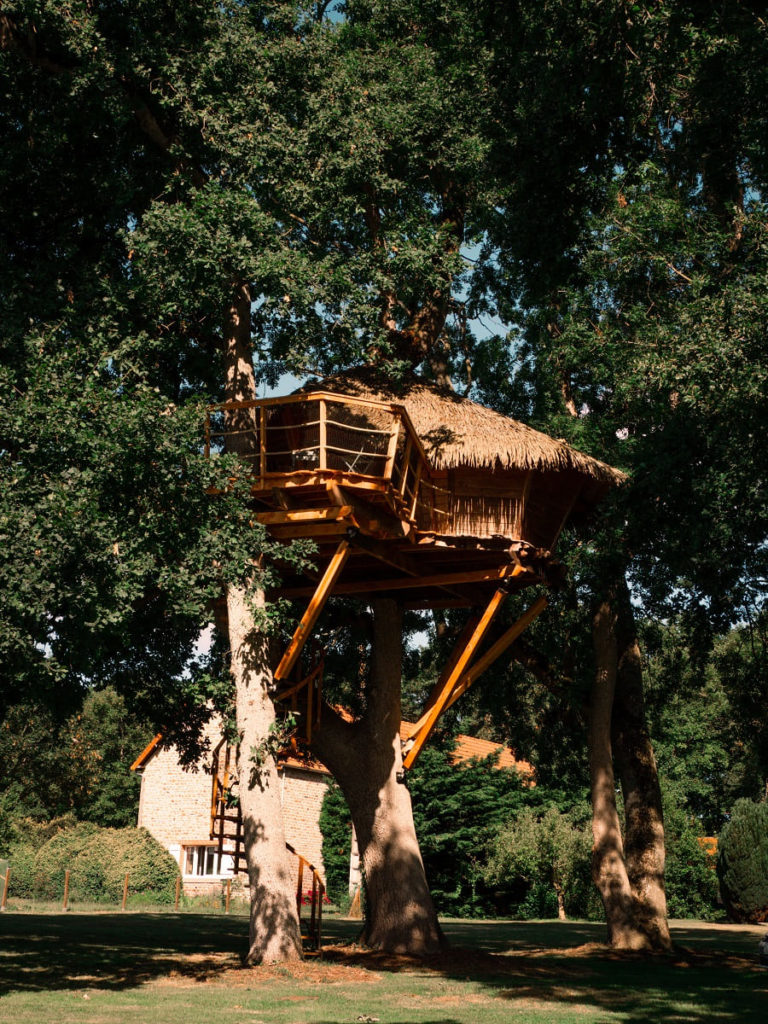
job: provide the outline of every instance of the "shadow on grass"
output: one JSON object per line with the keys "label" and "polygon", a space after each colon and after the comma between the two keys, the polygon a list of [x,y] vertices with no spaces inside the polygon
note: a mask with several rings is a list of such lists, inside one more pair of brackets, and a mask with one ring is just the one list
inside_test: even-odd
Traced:
{"label": "shadow on grass", "polygon": [[132,987],[171,973],[206,981],[223,972],[240,966],[242,956],[247,949],[248,919],[186,914],[58,914],[52,915],[0,914],[0,995],[15,991],[97,988],[108,990]]}
{"label": "shadow on grass", "polygon": [[[766,1024],[768,1003],[768,972],[757,968],[756,942],[763,929],[718,929],[695,925],[675,928],[676,951],[668,956],[647,957],[614,953],[601,944],[602,926],[575,922],[446,922],[444,928],[454,948],[441,955],[421,961],[368,951],[349,945],[359,930],[359,923],[335,920],[327,922],[328,941],[337,943],[326,951],[324,961],[284,968],[256,968],[247,980],[240,961],[247,948],[247,919],[187,914],[6,914],[0,915],[0,993],[92,989],[116,991],[171,976],[181,981],[232,984],[234,970],[251,988],[270,983],[270,976],[300,985],[307,980],[341,980],[355,968],[373,972],[400,972],[481,986],[492,998],[546,1010],[554,1020],[577,1013],[610,1013],[611,1020],[632,1024],[654,1021],[694,1024]],[[451,1018],[437,1018],[429,1024],[458,1024]]]}
{"label": "shadow on grass", "polygon": [[604,926],[586,922],[446,922],[443,927],[454,948],[443,954],[421,961],[340,946],[326,951],[326,960],[382,971],[411,971],[436,974],[453,981],[467,980],[488,987],[498,998],[515,1003],[529,1002],[540,1008],[546,1005],[555,1018],[557,1005],[564,1009],[588,1008],[609,1012],[618,1021],[635,1024],[657,1021],[693,1024],[764,1024],[768,1018],[768,972],[757,966],[757,939],[762,929],[681,924],[673,929],[674,953],[654,956],[614,952],[603,944]]}

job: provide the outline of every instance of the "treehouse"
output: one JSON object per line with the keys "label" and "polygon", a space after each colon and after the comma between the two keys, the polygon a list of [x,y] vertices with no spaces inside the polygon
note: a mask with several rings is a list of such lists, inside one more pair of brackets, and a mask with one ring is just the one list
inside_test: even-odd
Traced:
{"label": "treehouse", "polygon": [[416,608],[463,606],[475,609],[410,741],[404,766],[409,766],[441,713],[497,658],[547,605],[543,596],[481,656],[477,657],[495,614],[509,593],[534,584],[554,585],[561,574],[552,553],[566,523],[583,521],[609,489],[623,480],[623,474],[555,439],[460,396],[413,378],[397,391],[368,370],[328,378],[287,397],[224,404],[209,410],[205,450],[210,454],[238,452],[250,472],[255,515],[275,539],[311,538],[318,550],[316,578],[284,572],[280,595],[310,602],[274,675],[285,696],[293,698],[304,688],[308,731],[319,709],[319,665],[294,682],[300,655],[328,596],[390,597]]}

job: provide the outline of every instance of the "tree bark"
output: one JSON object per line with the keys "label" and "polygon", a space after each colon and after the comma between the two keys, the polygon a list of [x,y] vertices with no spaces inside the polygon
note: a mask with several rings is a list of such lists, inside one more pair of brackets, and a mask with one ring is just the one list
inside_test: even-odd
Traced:
{"label": "tree bark", "polygon": [[398,604],[388,599],[374,602],[373,654],[366,713],[361,720],[349,724],[333,713],[324,714],[322,725],[313,738],[312,748],[333,774],[345,795],[354,823],[366,885],[367,915],[361,941],[375,949],[422,957],[439,951],[445,944],[429,891],[414,826],[410,795],[403,781],[400,735],[401,707],[402,618]]}
{"label": "tree bark", "polygon": [[[274,757],[269,745],[276,713],[268,689],[272,679],[268,637],[254,624],[254,614],[243,589],[231,585],[227,592],[228,629],[231,648],[231,670],[236,690],[236,717],[240,744],[239,767],[239,792],[250,888],[250,918],[248,962],[255,963],[295,960],[302,958],[302,944],[296,905],[292,864],[285,843],[278,777]],[[255,601],[262,610],[265,604],[263,591],[256,591]]]}
{"label": "tree bark", "polygon": [[[258,963],[301,959],[302,947],[290,856],[286,848],[277,773],[270,745],[275,713],[269,691],[272,681],[269,639],[253,613],[265,607],[264,592],[256,588],[249,601],[245,589],[230,583],[226,595],[230,664],[236,692],[236,721],[240,746],[239,769],[239,795],[244,827],[244,842],[250,885],[250,928],[248,962]],[[224,360],[225,394],[228,401],[252,400],[256,397],[250,338],[250,295],[247,283],[236,284],[232,301],[227,311],[224,334]],[[253,422],[247,409],[230,414],[228,429],[242,431],[228,438],[227,450],[247,456],[254,446]]]}
{"label": "tree bark", "polygon": [[641,655],[634,624],[634,618],[626,581],[622,578],[617,589],[617,684],[613,710],[612,735],[615,762],[622,788],[625,812],[625,857],[628,875],[636,906],[635,912],[653,949],[671,949],[664,880],[665,849],[662,801],[655,758],[646,721],[643,688]]}
{"label": "tree bark", "polygon": [[649,945],[645,934],[636,921],[635,903],[625,863],[620,823],[617,809],[611,738],[611,722],[617,673],[616,621],[614,611],[609,602],[604,600],[596,609],[593,620],[593,636],[596,659],[596,669],[590,704],[589,727],[590,772],[593,824],[592,874],[605,908],[609,944],[618,949],[648,949]]}

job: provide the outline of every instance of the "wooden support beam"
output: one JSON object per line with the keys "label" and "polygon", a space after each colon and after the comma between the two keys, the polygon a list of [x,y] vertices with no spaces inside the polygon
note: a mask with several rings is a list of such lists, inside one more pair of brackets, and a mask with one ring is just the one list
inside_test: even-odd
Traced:
{"label": "wooden support beam", "polygon": [[[531,579],[538,580],[538,576],[533,573],[528,573],[519,566],[507,565],[497,568],[447,573],[414,577],[401,577],[379,580],[354,581],[342,584],[335,588],[336,595],[365,594],[392,590],[450,586],[457,584],[496,583],[524,575],[530,575]],[[305,597],[311,595],[311,589],[304,587],[285,588],[281,592],[282,596],[289,598]]]}
{"label": "wooden support beam", "polygon": [[[465,673],[457,682],[442,710],[446,710],[454,704],[470,687],[504,652],[544,610],[548,603],[546,596],[542,596],[510,627],[499,638]],[[426,711],[415,724],[413,736],[417,735],[419,731],[427,721],[428,712]]]}
{"label": "wooden support beam", "polygon": [[498,587],[472,631],[470,637],[462,644],[457,645],[459,652],[451,669],[446,675],[437,693],[437,687],[430,699],[431,704],[422,727],[416,735],[411,737],[411,746],[403,761],[404,769],[410,768],[432,731],[452,694],[457,682],[462,676],[472,657],[485,636],[492,621],[507,595],[506,589]]}
{"label": "wooden support beam", "polygon": [[352,512],[352,505],[338,505],[334,506],[309,509],[286,509],[257,513],[256,518],[259,523],[269,526],[297,524],[334,521],[348,517]]}
{"label": "wooden support beam", "polygon": [[315,590],[308,607],[297,626],[292,639],[274,674],[275,682],[287,678],[299,657],[304,646],[349,556],[350,550],[349,542],[344,538],[339,545]]}

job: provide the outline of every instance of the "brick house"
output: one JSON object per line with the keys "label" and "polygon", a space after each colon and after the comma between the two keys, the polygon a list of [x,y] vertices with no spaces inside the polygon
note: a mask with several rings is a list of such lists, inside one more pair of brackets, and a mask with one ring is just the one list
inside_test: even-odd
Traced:
{"label": "brick house", "polygon": [[[204,759],[191,768],[181,767],[177,750],[173,747],[163,748],[158,734],[130,767],[142,776],[137,826],[146,828],[180,864],[186,894],[199,894],[220,889],[222,880],[233,877],[233,858],[224,853],[219,867],[216,841],[210,839],[212,783],[208,760]],[[288,755],[278,765],[286,840],[299,853],[314,865],[323,877],[322,844],[319,817],[330,774],[319,762],[306,763]],[[532,782],[534,769],[526,762],[516,760],[508,748],[482,739],[458,735],[453,756],[454,763],[486,757],[499,751],[499,768],[515,768]],[[207,728],[207,737],[213,748],[220,739],[219,727],[213,721]],[[414,727],[404,721],[401,727],[402,740],[408,739]]]}

